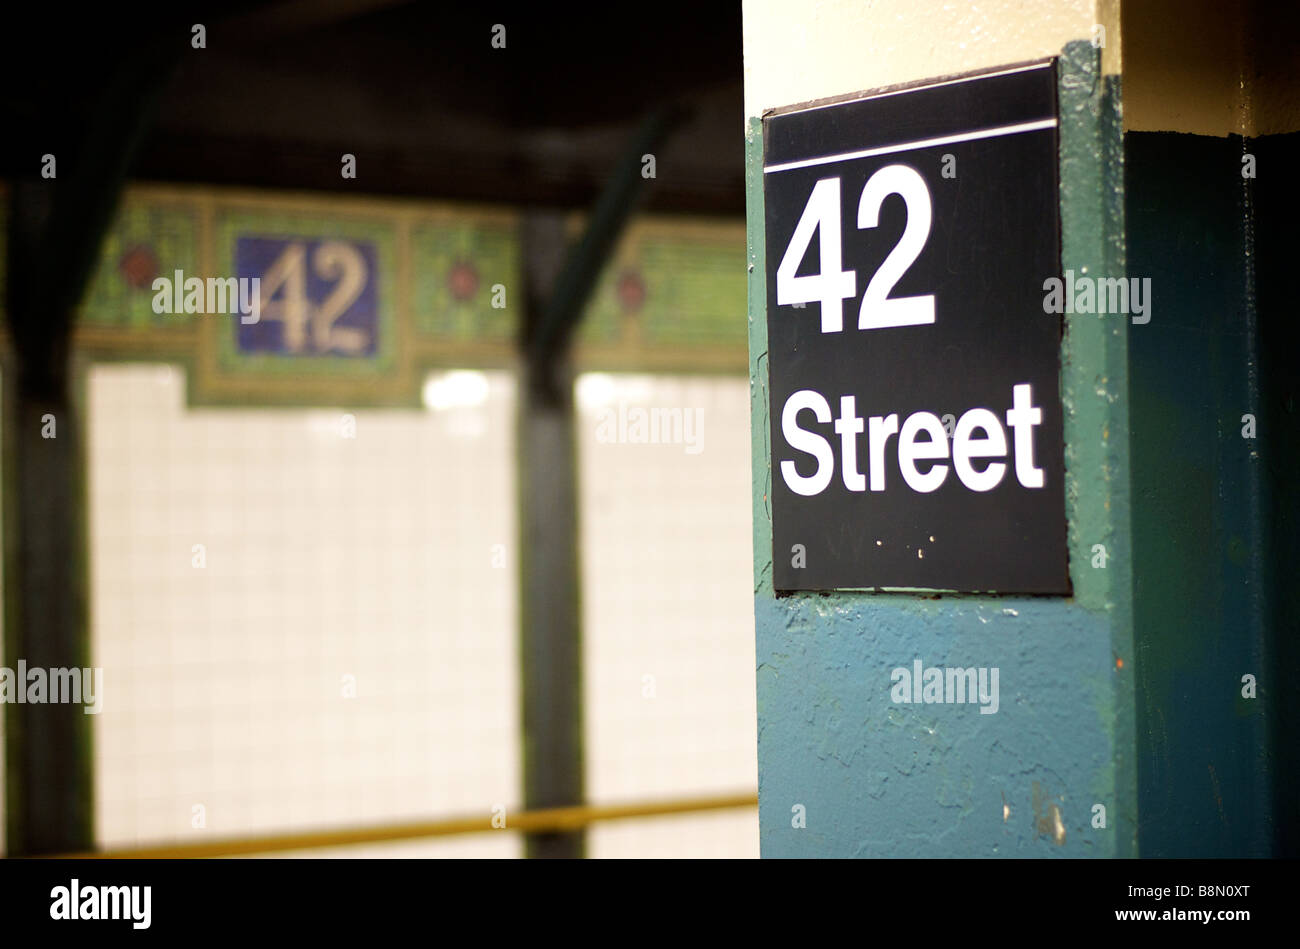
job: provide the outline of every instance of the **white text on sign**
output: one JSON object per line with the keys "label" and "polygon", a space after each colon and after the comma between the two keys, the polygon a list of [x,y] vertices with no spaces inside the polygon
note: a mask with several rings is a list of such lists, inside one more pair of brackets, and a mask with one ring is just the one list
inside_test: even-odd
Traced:
{"label": "white text on sign", "polygon": [[[905,483],[915,492],[931,493],[947,480],[950,459],[960,482],[971,491],[986,492],[995,489],[1005,476],[1008,447],[1007,434],[997,413],[985,408],[972,408],[958,418],[950,446],[941,418],[930,412],[911,413],[900,423],[899,414],[857,416],[855,396],[847,395],[840,398],[840,415],[833,428],[840,437],[840,473],[846,489],[856,492],[886,490],[886,452],[890,438],[896,436],[898,466]],[[805,388],[789,396],[782,411],[782,433],[790,447],[814,458],[818,465],[812,475],[799,475],[794,460],[781,460],[780,469],[788,488],[802,496],[817,496],[831,484],[835,469],[834,448],[822,434],[799,426],[799,413],[811,409],[817,422],[825,424],[832,421],[831,406],[819,392]],[[1034,430],[1042,421],[1042,409],[1034,405],[1031,385],[1014,385],[1011,406],[1005,413],[1006,425],[1012,430],[1016,478],[1023,487],[1037,490],[1045,485],[1043,470],[1035,464]],[[860,472],[858,436],[867,433],[868,474]],[[933,462],[925,472],[918,469],[917,462]],[[976,460],[986,463],[977,469]]]}

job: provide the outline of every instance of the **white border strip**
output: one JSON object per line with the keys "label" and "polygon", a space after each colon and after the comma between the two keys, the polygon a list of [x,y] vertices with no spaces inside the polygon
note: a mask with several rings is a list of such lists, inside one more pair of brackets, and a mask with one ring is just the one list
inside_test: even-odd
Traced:
{"label": "white border strip", "polygon": [[1041,120],[974,131],[960,134],[910,142],[803,160],[765,166],[764,174],[833,163],[855,159],[962,142],[1003,136],[1052,128],[1056,127],[1059,121],[1055,118]]}

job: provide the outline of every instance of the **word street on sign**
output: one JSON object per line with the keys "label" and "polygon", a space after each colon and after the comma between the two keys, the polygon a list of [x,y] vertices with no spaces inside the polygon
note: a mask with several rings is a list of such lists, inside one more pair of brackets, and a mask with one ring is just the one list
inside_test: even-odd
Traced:
{"label": "word street on sign", "polygon": [[1050,61],[840,101],[776,111],[764,119],[773,571],[776,590],[895,589],[1068,594],[1062,415],[1059,386],[1061,319],[1043,309],[1043,282],[1061,274],[1058,198],[1058,132],[1055,64]]}

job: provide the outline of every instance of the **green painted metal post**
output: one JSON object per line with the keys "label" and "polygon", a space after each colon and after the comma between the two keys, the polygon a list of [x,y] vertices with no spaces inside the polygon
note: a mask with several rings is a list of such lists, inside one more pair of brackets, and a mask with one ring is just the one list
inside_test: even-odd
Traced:
{"label": "green painted metal post", "polygon": [[[681,117],[672,111],[652,114],[640,127],[597,202],[581,237],[567,253],[563,217],[557,214],[535,214],[526,219],[523,238],[526,287],[522,350],[525,371],[518,428],[520,520],[521,643],[525,805],[529,810],[582,804],[584,779],[576,441],[569,345],[591,292],[643,190],[642,156],[658,147]],[[570,858],[583,856],[584,834],[577,831],[528,834],[526,855],[538,858]]]}
{"label": "green painted metal post", "polygon": [[[71,337],[75,311],[97,262],[102,238],[111,222],[129,165],[148,127],[162,89],[181,47],[175,43],[131,51],[110,74],[84,135],[76,164],[64,156],[60,176],[46,181],[33,178],[13,186],[9,214],[6,311],[13,353],[4,375],[4,479],[5,657],[11,664],[25,661],[30,669],[90,667],[87,530],[83,411],[72,364]],[[93,779],[90,720],[78,705],[12,705],[6,715],[7,842],[10,854],[21,855],[89,850],[93,845]]]}

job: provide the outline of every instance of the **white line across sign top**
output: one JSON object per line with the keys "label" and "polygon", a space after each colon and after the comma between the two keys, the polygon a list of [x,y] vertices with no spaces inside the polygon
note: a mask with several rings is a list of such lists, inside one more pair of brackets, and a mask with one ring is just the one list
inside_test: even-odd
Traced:
{"label": "white line across sign top", "polygon": [[848,101],[858,102],[878,99],[951,85],[971,82],[1018,73],[1051,68],[1052,64],[1049,60],[1010,68],[956,77],[936,82],[922,82],[910,83],[898,88],[863,95],[855,98],[821,103],[804,109],[792,110],[804,113],[823,109],[834,108]]}
{"label": "white line across sign top", "polygon": [[1056,127],[1058,123],[1056,118],[1041,120],[973,131],[960,134],[897,144],[814,158],[765,166],[764,174],[815,166],[868,157],[967,141],[997,137],[1052,128]]}

